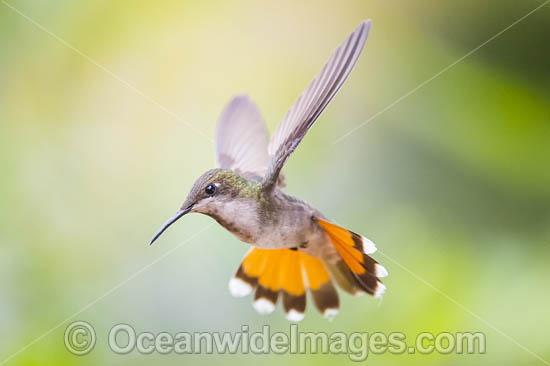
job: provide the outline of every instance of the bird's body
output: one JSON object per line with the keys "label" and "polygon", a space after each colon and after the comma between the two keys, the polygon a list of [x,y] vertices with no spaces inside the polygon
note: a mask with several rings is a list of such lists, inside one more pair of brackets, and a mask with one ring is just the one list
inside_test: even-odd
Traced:
{"label": "bird's body", "polygon": [[320,256],[325,252],[334,253],[324,232],[315,219],[324,217],[319,211],[303,200],[285,193],[279,187],[267,192],[262,189],[262,184],[255,179],[249,180],[230,170],[215,169],[205,173],[204,177],[206,182],[201,181],[201,185],[209,181],[218,181],[230,192],[227,200],[208,200],[194,209],[198,212],[205,214],[213,218],[222,226],[242,241],[261,249],[278,249],[289,248]]}
{"label": "bird's body", "polygon": [[255,290],[254,307],[261,313],[269,313],[273,310],[280,295],[288,319],[296,321],[303,317],[306,302],[305,294],[307,289],[311,293],[314,305],[326,316],[333,316],[340,305],[334,283],[347,292],[355,295],[365,293],[380,297],[386,288],[378,279],[387,275],[386,270],[368,255],[376,251],[374,244],[364,237],[330,222],[316,209],[306,202],[282,191],[283,178],[280,173],[283,165],[348,76],[359,56],[370,28],[370,21],[365,21],[355,30],[334,53],[319,75],[312,81],[284,117],[268,143],[266,127],[255,104],[247,96],[237,96],[229,103],[221,114],[216,133],[216,168],[206,172],[197,179],[180,210],[157,232],[151,243],[157,239],[167,227],[189,212],[201,213],[211,217],[242,241],[251,244],[252,248],[245,257],[229,286],[233,296],[244,296]]}
{"label": "bird's body", "polygon": [[257,197],[239,200],[227,204],[225,210],[208,214],[229,231],[243,241],[261,249],[306,248],[310,242],[319,241],[322,231],[312,219],[320,214],[307,203],[295,197],[288,195],[278,189],[267,196],[260,191]]}

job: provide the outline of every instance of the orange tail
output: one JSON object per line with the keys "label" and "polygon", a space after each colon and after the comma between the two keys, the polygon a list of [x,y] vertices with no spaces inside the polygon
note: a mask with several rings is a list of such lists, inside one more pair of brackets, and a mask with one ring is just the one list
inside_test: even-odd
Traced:
{"label": "orange tail", "polygon": [[297,321],[303,320],[306,304],[306,290],[310,291],[314,306],[325,316],[331,318],[338,313],[339,305],[338,294],[333,283],[333,279],[343,290],[356,295],[366,292],[377,297],[382,295],[386,287],[377,279],[388,274],[385,268],[367,255],[377,250],[374,244],[364,237],[318,218],[318,223],[323,228],[342,260],[327,262],[293,249],[263,249],[253,248],[247,253],[234,277],[229,281],[229,288],[233,296],[240,297],[245,296],[255,291],[253,307],[261,314],[272,313],[280,296],[287,319]]}
{"label": "orange tail", "polygon": [[327,317],[331,317],[337,314],[339,306],[338,295],[329,274],[322,261],[306,254],[290,249],[264,249],[252,248],[245,257],[234,277],[230,280],[229,287],[233,296],[241,297],[249,294],[255,290],[253,307],[261,314],[271,313],[275,308],[280,293],[281,294],[283,306],[287,319],[294,321],[299,321],[303,318],[306,305],[306,288],[310,291],[314,304],[319,311]]}
{"label": "orange tail", "polygon": [[334,270],[333,273],[338,272],[339,276],[335,278],[341,287],[352,293],[366,292],[379,298],[385,292],[385,287],[378,278],[387,276],[387,272],[385,268],[368,255],[373,253],[377,250],[373,242],[362,236],[336,225],[322,219],[317,219],[318,223],[323,229],[331,241],[341,258],[344,265],[340,263],[333,266]]}

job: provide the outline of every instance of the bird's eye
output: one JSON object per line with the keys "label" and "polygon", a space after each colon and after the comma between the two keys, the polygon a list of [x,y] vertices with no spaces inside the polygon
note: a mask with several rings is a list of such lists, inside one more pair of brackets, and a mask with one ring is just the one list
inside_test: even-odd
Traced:
{"label": "bird's eye", "polygon": [[210,196],[213,196],[216,192],[216,186],[214,184],[210,184],[205,187],[205,193]]}

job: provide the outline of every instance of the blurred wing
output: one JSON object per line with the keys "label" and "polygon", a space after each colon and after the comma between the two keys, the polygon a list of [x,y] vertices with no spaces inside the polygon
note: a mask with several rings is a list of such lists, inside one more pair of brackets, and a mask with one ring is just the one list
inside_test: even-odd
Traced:
{"label": "blurred wing", "polygon": [[245,177],[263,177],[269,163],[269,157],[267,152],[268,136],[266,127],[257,107],[246,95],[237,95],[227,105],[223,111],[219,119],[216,131],[215,143],[216,149],[216,166],[219,168],[230,169]]}
{"label": "blurred wing", "polygon": [[370,29],[371,21],[367,20],[361,23],[336,50],[322,70],[310,83],[288,111],[279,124],[269,144],[268,150],[271,160],[263,184],[265,189],[270,189],[274,187],[280,172],[286,160],[295,149],[315,121],[342,85],[354,66],[362,50]]}

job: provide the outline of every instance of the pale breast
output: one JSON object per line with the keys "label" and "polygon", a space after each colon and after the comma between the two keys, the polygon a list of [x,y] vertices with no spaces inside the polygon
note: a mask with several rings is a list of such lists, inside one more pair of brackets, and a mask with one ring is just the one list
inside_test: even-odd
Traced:
{"label": "pale breast", "polygon": [[240,200],[235,200],[224,204],[222,209],[211,209],[208,215],[215,219],[218,223],[240,240],[247,243],[251,244],[255,243],[260,233],[260,231],[257,221],[258,215],[255,205],[249,202]]}

